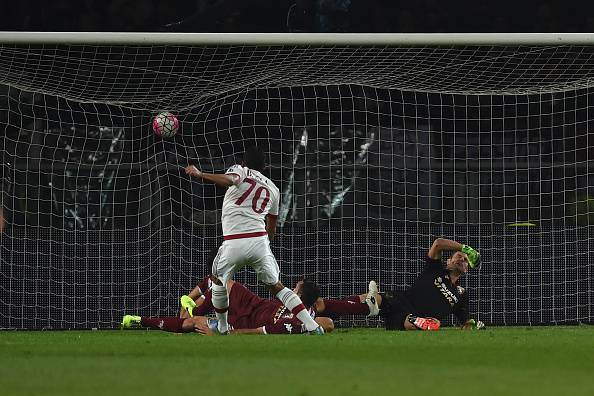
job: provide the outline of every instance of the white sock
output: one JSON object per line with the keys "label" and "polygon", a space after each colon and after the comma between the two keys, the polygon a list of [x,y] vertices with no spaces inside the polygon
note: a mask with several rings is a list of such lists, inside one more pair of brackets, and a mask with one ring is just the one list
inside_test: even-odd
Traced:
{"label": "white sock", "polygon": [[218,322],[218,328],[219,332],[224,333],[228,331],[228,324],[227,320],[229,300],[227,290],[225,286],[221,286],[213,283],[212,288],[212,303],[215,310],[216,315]]}
{"label": "white sock", "polygon": [[291,310],[294,315],[303,323],[308,331],[312,331],[316,329],[319,325],[312,318],[305,308],[300,298],[293,291],[286,287],[279,292],[276,296],[283,304],[286,307]]}

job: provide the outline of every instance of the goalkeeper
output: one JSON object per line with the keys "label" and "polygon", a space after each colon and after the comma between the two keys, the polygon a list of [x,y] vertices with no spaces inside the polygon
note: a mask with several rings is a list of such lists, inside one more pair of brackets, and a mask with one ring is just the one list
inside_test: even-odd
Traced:
{"label": "goalkeeper", "polygon": [[[456,317],[463,329],[479,329],[484,328],[483,323],[469,318],[468,301],[468,294],[458,283],[461,277],[471,269],[477,268],[480,262],[480,255],[476,250],[453,240],[438,238],[434,242],[428,252],[425,265],[412,286],[403,292],[389,292],[380,294],[381,303],[380,315],[384,317],[386,330],[438,330],[441,324],[440,320],[452,314]],[[443,264],[441,260],[443,251],[455,251]]]}

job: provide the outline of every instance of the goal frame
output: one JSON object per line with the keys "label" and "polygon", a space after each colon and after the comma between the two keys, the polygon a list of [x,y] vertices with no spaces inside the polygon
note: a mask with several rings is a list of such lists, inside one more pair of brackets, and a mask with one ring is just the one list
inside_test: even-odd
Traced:
{"label": "goal frame", "polygon": [[[281,51],[306,50],[334,51],[343,47],[363,47],[365,53],[368,49],[388,52],[393,49],[406,51],[417,48],[424,51],[433,51],[435,47],[443,47],[446,52],[456,51],[461,47],[485,47],[489,50],[509,50],[503,47],[522,47],[533,50],[529,47],[541,47],[545,49],[574,46],[594,46],[594,33],[456,33],[388,34],[336,34],[304,33],[139,33],[114,32],[0,32],[0,44],[17,47],[29,44],[35,51],[46,44],[50,48],[54,46],[85,46],[109,46],[125,52],[128,46],[168,46],[177,47],[181,46],[196,47],[202,46],[217,50],[225,50],[229,47],[248,46],[269,46]],[[550,320],[548,303],[536,306],[525,305],[531,301],[531,293],[542,296],[547,292],[555,293],[555,287],[565,281],[566,275],[559,275],[541,291],[537,287],[534,292],[527,288],[525,284],[516,287],[513,282],[498,284],[496,291],[497,297],[493,297],[494,293],[486,294],[487,300],[491,302],[491,308],[487,309],[478,308],[480,312],[491,312],[492,323],[523,323],[524,318],[528,317],[529,322],[538,324],[545,323],[552,324],[557,323],[558,318],[566,318],[568,309],[577,314],[569,313],[581,320],[586,317],[591,323],[592,317],[592,304],[584,304],[583,300],[592,301],[593,290],[592,286],[582,287],[586,284],[591,285],[591,268],[588,264],[583,270],[572,264],[569,269],[580,276],[573,284],[572,288],[562,286],[563,291],[560,295],[563,300],[565,315],[556,315],[555,310],[564,309],[554,306]],[[404,254],[405,260],[414,255],[417,247],[426,246],[426,237],[434,235],[438,232],[444,235],[476,235],[480,238],[478,223],[473,221],[458,228],[455,222],[444,227],[429,228],[424,224],[409,225],[405,222],[404,229],[399,231],[404,236],[404,240],[383,233],[381,229],[358,230],[354,227],[348,229],[348,238],[343,240],[340,233],[341,242],[345,242],[344,252],[341,244],[340,257],[357,256],[356,252],[349,250],[365,245],[364,255],[371,257],[381,257],[394,258],[391,252],[384,253],[378,251],[368,242],[377,241],[379,245],[403,246],[407,248]],[[116,309],[113,305],[105,312],[95,315],[100,318],[98,322],[94,322],[93,316],[87,313],[82,313],[65,307],[64,303],[54,304],[62,315],[60,326],[71,323],[88,325],[98,323],[115,323],[113,313]],[[173,282],[167,283],[163,294],[156,294],[156,304],[142,305],[138,302],[140,297],[127,291],[123,295],[123,304],[129,304],[134,303],[146,312],[150,309],[152,314],[157,304],[159,312],[171,306],[170,290],[178,291],[174,288],[183,283],[181,275],[177,283]],[[38,324],[46,320],[38,315],[32,304],[26,305],[23,298],[23,305],[11,304],[16,316],[10,316],[14,323],[20,321],[22,327],[28,327],[30,323]],[[526,254],[526,247],[530,247],[530,241],[534,242],[528,228],[512,227],[507,229],[509,235],[505,235],[508,241],[504,245],[518,245],[524,249],[521,254]],[[178,245],[172,244],[174,227],[167,226],[161,233],[151,233],[149,238],[142,237],[142,241],[167,249],[173,246],[177,249]],[[95,259],[110,255],[117,258],[123,257],[129,252],[125,248],[122,256],[111,247],[111,242],[116,242],[108,230],[105,234],[97,233],[100,247],[99,256],[91,256]],[[305,242],[313,245],[323,247],[324,253],[331,251],[331,242],[323,235],[317,236],[316,228],[308,228],[300,234]],[[567,233],[573,235],[576,240],[568,239],[569,242],[574,243],[589,254],[594,250],[588,247],[588,243],[591,227],[582,229],[572,228]],[[76,287],[99,287],[100,283],[87,283],[87,277],[83,280],[77,278],[72,281],[57,277],[64,285]],[[511,267],[505,272],[505,276],[513,280],[513,274],[518,273],[522,276],[529,277],[536,272],[530,268],[522,269],[516,265]],[[569,90],[592,89],[592,71],[588,69],[589,73],[583,80],[584,84],[569,85]],[[416,273],[414,264],[411,271],[407,271],[404,275],[404,283],[399,279],[391,279],[387,284],[410,284],[410,277]],[[565,241],[564,233],[559,233],[554,229],[546,229],[542,232],[550,234],[554,242]],[[37,269],[34,277],[28,274],[26,280],[37,281],[39,275],[48,272],[52,273],[55,267]],[[536,90],[528,92],[520,90],[517,94],[504,91],[499,95],[510,95],[549,94],[548,91],[540,91]],[[181,247],[191,246],[194,239],[187,232],[179,244],[179,252],[183,251]],[[480,96],[482,101],[485,96],[494,95],[491,91],[469,92],[468,96]],[[367,267],[358,270],[354,265],[345,265],[346,270],[353,269],[353,273],[360,273],[364,271],[367,278]],[[53,231],[39,230],[45,232],[40,234],[49,241],[54,237]],[[155,287],[151,284],[148,292],[139,289],[138,295],[146,295],[153,296],[152,291]],[[564,258],[565,268],[568,268],[567,250],[556,252]],[[330,271],[316,265],[313,271],[327,275]],[[168,271],[174,268],[172,259],[165,259],[164,263]],[[141,272],[148,268],[151,272],[153,268],[145,265],[137,268],[139,277]],[[425,95],[437,92],[414,89],[409,92],[420,92]],[[37,230],[33,230],[30,237],[24,236],[27,241],[35,239]],[[492,158],[486,162],[486,167],[492,167],[497,165]],[[340,276],[340,281],[350,285],[351,278]],[[290,260],[281,254],[280,260],[291,262],[294,256],[288,256]],[[161,260],[161,255],[159,250],[155,257],[151,256],[151,260]],[[485,279],[491,276],[488,268],[483,270]],[[127,285],[133,284],[135,278],[127,279],[123,282]],[[55,294],[56,298],[68,296],[69,290],[63,294]],[[32,321],[28,319],[27,312],[34,311]],[[537,284],[527,277],[528,287]],[[489,287],[480,283],[483,278],[479,278],[478,282],[481,289]],[[457,95],[457,91],[447,91],[446,95]],[[185,270],[182,268],[183,276],[194,272]],[[63,97],[68,100],[77,101],[77,97]],[[292,244],[286,250],[304,250],[294,248]],[[104,316],[111,313],[112,316],[106,322]],[[86,264],[86,268],[96,265],[93,260],[90,264]],[[58,321],[47,319],[50,326]],[[309,264],[313,262],[308,255],[305,259]],[[51,169],[59,169],[63,165],[58,164]],[[60,237],[65,239],[69,234],[65,232]],[[283,235],[280,235],[280,245],[283,245]],[[543,166],[552,167],[550,163],[542,163]],[[511,290],[510,295],[515,297],[510,297],[506,294],[508,289]],[[550,250],[554,250],[556,245],[549,245]],[[298,272],[290,270],[291,277]],[[387,269],[382,270],[387,273],[395,271]],[[524,260],[526,256],[520,255],[519,260]],[[17,86],[16,89],[23,90],[28,89]],[[165,165],[158,165],[156,169],[161,169]],[[315,258],[319,258],[316,246]],[[447,169],[443,167],[438,170],[443,172]],[[50,95],[59,96],[54,91]],[[210,236],[214,242],[214,232]],[[80,242],[87,243],[91,238]],[[118,272],[122,270],[117,263]],[[327,259],[328,267],[332,262]],[[84,321],[79,320],[84,314]],[[121,297],[116,293],[115,299]],[[288,234],[289,242],[293,241]],[[137,253],[137,257],[145,257]],[[527,298],[524,290],[528,290]],[[90,307],[94,307],[93,303],[89,303]],[[183,230],[176,230],[183,234]],[[306,241],[305,237],[312,237]],[[114,101],[115,106],[120,104]],[[413,237],[406,240],[411,234]],[[409,57],[408,62],[413,63]],[[592,62],[590,57],[587,62]],[[357,245],[358,241],[364,241]],[[484,258],[489,259],[488,254]],[[495,249],[495,244],[491,250]]]}
{"label": "goal frame", "polygon": [[272,45],[297,45],[327,46],[342,45],[373,46],[427,46],[519,45],[594,45],[594,33],[335,33],[149,33],[105,32],[28,32],[9,31],[0,33],[0,44],[70,44],[143,45]]}

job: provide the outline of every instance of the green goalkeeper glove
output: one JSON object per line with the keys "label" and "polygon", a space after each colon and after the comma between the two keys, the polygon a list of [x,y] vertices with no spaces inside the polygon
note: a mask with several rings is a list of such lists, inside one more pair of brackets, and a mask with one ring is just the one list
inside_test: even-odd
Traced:
{"label": "green goalkeeper glove", "polygon": [[479,266],[480,260],[480,255],[478,251],[467,245],[462,245],[461,251],[467,255],[468,257],[469,265],[471,268],[475,268]]}
{"label": "green goalkeeper glove", "polygon": [[479,320],[471,319],[470,319],[463,325],[463,329],[468,330],[483,330],[486,328],[483,322]]}

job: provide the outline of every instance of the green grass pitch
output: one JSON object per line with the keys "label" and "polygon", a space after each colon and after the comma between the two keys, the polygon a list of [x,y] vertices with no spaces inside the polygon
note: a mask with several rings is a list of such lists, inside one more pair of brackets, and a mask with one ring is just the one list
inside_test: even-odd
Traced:
{"label": "green grass pitch", "polygon": [[263,395],[436,395],[440,396],[468,394],[477,395],[594,395],[594,328],[587,326],[573,327],[494,328],[479,332],[465,332],[449,328],[438,332],[386,332],[380,329],[346,329],[324,336],[249,336],[205,337],[193,334],[180,335],[155,331],[64,331],[46,332],[0,331],[0,395],[161,395],[166,396]]}

